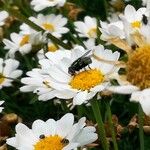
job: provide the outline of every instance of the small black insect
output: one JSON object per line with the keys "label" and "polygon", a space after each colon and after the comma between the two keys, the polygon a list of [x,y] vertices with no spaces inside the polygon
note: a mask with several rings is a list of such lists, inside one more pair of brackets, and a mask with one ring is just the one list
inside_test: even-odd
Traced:
{"label": "small black insect", "polygon": [[92,51],[90,50],[88,51],[76,60],[74,61],[68,69],[68,73],[72,75],[73,75],[77,72],[75,71],[78,71],[86,67],[86,66],[90,66],[88,65],[92,63],[92,58],[91,60],[90,56],[86,56]]}
{"label": "small black insect", "polygon": [[40,139],[44,139],[45,137],[45,135],[43,134],[39,136]]}
{"label": "small black insect", "polygon": [[131,46],[132,50],[136,50],[137,47],[138,49],[138,45],[134,44],[132,45]]}
{"label": "small black insect", "polygon": [[65,145],[69,144],[69,140],[64,138],[64,139],[61,140],[61,143]]}
{"label": "small black insect", "polygon": [[143,14],[142,21],[146,26],[148,24],[148,20],[147,16]]}

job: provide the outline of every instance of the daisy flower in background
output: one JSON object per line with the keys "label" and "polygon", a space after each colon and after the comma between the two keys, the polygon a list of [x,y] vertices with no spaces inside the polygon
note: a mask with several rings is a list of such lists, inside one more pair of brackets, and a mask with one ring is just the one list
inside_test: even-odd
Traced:
{"label": "daisy flower in background", "polygon": [[18,50],[22,55],[28,54],[27,53],[31,52],[32,48],[36,47],[39,48],[39,46],[46,42],[45,37],[45,36],[40,33],[42,32],[35,32],[31,34],[27,34],[23,35],[19,33],[20,34],[15,33],[11,33],[10,36],[11,40],[5,39],[3,39],[3,44],[4,42],[5,46],[4,48],[9,50],[8,52],[8,56],[12,58],[16,57],[15,56],[15,54]]}
{"label": "daisy flower in background", "polygon": [[0,11],[0,26],[4,25],[4,22],[5,20],[9,15],[6,11]]}
{"label": "daisy flower in background", "polygon": [[[1,113],[4,108],[5,107],[0,107],[0,113]],[[0,101],[0,106],[4,103],[4,101]]]}
{"label": "daisy flower in background", "polygon": [[24,84],[26,84],[20,88],[20,91],[23,92],[31,92],[35,93],[39,96],[38,99],[38,100],[45,101],[49,100],[55,97],[55,95],[56,91],[51,88],[51,80],[50,76],[43,73],[41,69],[38,69],[37,68],[33,69],[33,70],[26,73],[28,77],[25,77],[21,79],[21,82]]}
{"label": "daisy flower in background", "polygon": [[55,150],[53,149],[62,150],[71,150],[75,148],[84,146],[93,142],[98,138],[97,134],[94,132],[96,131],[95,127],[91,126],[86,126],[85,128],[86,123],[84,122],[86,121],[85,117],[81,118],[78,122],[74,124],[74,118],[73,114],[69,113],[65,115],[59,120],[55,121],[54,119],[50,119],[45,122],[41,120],[37,120],[33,122],[32,127],[32,129],[30,129],[25,125],[21,123],[17,124],[16,127],[16,132],[15,137],[14,137],[7,139],[7,144],[12,146],[19,150],[25,150],[23,149],[32,150],[39,150],[44,149]]}
{"label": "daisy flower in background", "polygon": [[[91,57],[92,61],[89,67],[88,67],[84,70],[85,69],[81,69],[78,73],[77,71],[74,75],[72,75],[68,73],[68,69],[75,60],[76,60],[87,52],[83,47],[79,46],[75,47],[71,52],[70,58],[65,56],[62,58],[60,51],[58,51],[57,56],[57,58],[61,57],[60,61],[59,63],[55,63],[48,71],[53,80],[53,84],[51,84],[52,87],[57,90],[56,97],[63,99],[69,99],[73,98],[73,104],[76,105],[81,105],[81,104],[86,102],[90,99],[94,97],[96,93],[101,91],[105,89],[109,84],[109,75],[115,71],[116,69],[113,64],[104,63],[96,59],[98,58],[96,57],[106,59],[104,60],[116,61],[118,60],[120,55],[119,52],[114,52],[114,53],[110,50],[105,50],[103,46],[99,45],[100,46],[95,47],[94,53],[95,57]],[[49,63],[46,63],[42,65],[46,67],[47,67]],[[55,53],[52,54],[55,55]]]}
{"label": "daisy flower in background", "polygon": [[75,27],[75,29],[78,33],[79,31],[79,36],[83,37],[92,38],[96,38],[97,36],[97,23],[96,18],[93,18],[89,16],[87,16],[84,18],[84,22],[82,21],[77,21],[74,23]]}
{"label": "daisy flower in background", "polygon": [[147,13],[147,9],[144,7],[140,8],[137,10],[132,6],[131,5],[127,5],[125,8],[124,15],[122,13],[120,16],[121,19],[124,20],[130,24],[131,29],[135,29],[136,30],[141,28],[143,23],[142,21],[143,15],[147,15],[145,16],[149,15]]}
{"label": "daisy flower in background", "polygon": [[63,27],[67,24],[67,18],[63,17],[62,15],[58,15],[52,14],[44,16],[43,14],[38,14],[37,18],[33,17],[30,17],[29,19],[41,27],[46,31],[51,33],[54,36],[58,38],[60,38],[62,35],[63,34],[67,33],[69,30],[67,27]]}
{"label": "daisy flower in background", "polygon": [[[116,78],[119,84],[118,86],[114,86],[107,88],[111,91],[122,94],[132,94],[131,96],[131,100],[136,102],[139,101],[143,107],[143,111],[148,115],[150,115],[150,110],[146,108],[150,108],[150,104],[147,99],[150,98],[148,92],[150,92],[150,58],[150,28],[149,24],[146,26],[142,26],[140,30],[129,35],[131,39],[135,44],[131,46],[128,44],[128,40],[116,39],[114,39],[110,40],[111,43],[122,49],[127,53],[128,57],[128,61],[124,62],[125,66],[125,74],[121,75],[117,75],[113,78]],[[137,97],[140,93],[141,95],[142,96],[138,97]]]}
{"label": "daisy flower in background", "polygon": [[41,0],[43,1],[39,0],[32,0],[31,3],[31,4],[33,7],[35,11],[40,11],[46,8],[51,7],[58,6],[56,7],[61,7],[65,4],[66,0]]}
{"label": "daisy flower in background", "polygon": [[22,71],[18,69],[17,69],[19,65],[19,62],[16,60],[12,59],[8,59],[4,60],[5,59],[0,58],[0,89],[3,87],[7,87],[12,86],[13,79],[15,79],[21,76],[22,75]]}

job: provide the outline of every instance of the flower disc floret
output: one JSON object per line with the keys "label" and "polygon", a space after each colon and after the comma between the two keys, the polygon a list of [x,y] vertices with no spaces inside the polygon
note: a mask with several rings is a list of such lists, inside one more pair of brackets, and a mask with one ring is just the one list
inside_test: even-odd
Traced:
{"label": "flower disc floret", "polygon": [[62,150],[63,148],[64,146],[65,148],[65,143],[64,145],[62,141],[61,143],[62,139],[62,138],[57,135],[53,135],[55,136],[49,136],[39,140],[34,146],[34,150]]}
{"label": "flower disc floret", "polygon": [[82,90],[82,91],[86,90],[90,91],[89,90],[92,88],[102,83],[104,79],[104,77],[101,71],[97,69],[92,69],[84,71],[83,71],[75,75],[70,82],[71,87],[75,89]]}
{"label": "flower disc floret", "polygon": [[129,59],[127,65],[127,80],[132,83],[132,84],[137,86],[141,88],[141,89],[150,88],[150,45],[144,45],[140,47],[135,50],[129,57]]}

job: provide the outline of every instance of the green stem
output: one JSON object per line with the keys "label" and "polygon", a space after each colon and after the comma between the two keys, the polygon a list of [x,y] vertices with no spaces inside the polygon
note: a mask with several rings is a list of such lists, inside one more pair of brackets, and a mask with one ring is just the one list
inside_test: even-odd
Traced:
{"label": "green stem", "polygon": [[144,150],[144,138],[143,125],[143,111],[141,106],[139,102],[139,111],[138,115],[139,123],[139,131],[140,145],[140,150]]}
{"label": "green stem", "polygon": [[[18,11],[11,8],[6,8],[4,9],[10,13],[8,14],[10,14],[15,17],[19,19],[21,21],[25,23],[31,27],[35,30],[38,31],[42,31],[44,34],[45,30],[31,21],[22,14],[18,12]],[[68,45],[64,43],[59,39],[58,39],[55,37],[50,33],[49,34],[48,32],[47,37],[53,41],[55,43],[61,46],[66,49],[70,49],[72,48]]]}
{"label": "green stem", "polygon": [[29,17],[30,15],[26,9],[28,7],[25,7],[24,2],[25,1],[17,0],[16,1],[16,3],[21,11],[23,13],[27,16]]}
{"label": "green stem", "polygon": [[109,150],[109,146],[107,141],[106,136],[104,125],[102,119],[101,110],[100,112],[99,105],[97,99],[93,99],[92,101],[91,99],[91,103],[92,109],[94,113],[95,118],[98,125],[99,132],[99,136],[102,144],[103,149],[105,150]]}
{"label": "green stem", "polygon": [[112,138],[114,147],[114,150],[118,150],[118,147],[116,139],[116,134],[114,128],[114,127],[112,119],[112,115],[110,107],[110,104],[108,103],[107,102],[106,107],[107,107],[108,119],[111,131]]}
{"label": "green stem", "polygon": [[102,42],[100,38],[101,37],[101,33],[99,29],[100,25],[100,21],[98,17],[97,20],[97,39],[96,40],[98,44],[102,44]]}
{"label": "green stem", "polygon": [[100,0],[99,4],[101,5],[101,10],[103,10],[103,13],[102,20],[106,21],[107,19],[108,13],[107,8],[107,4],[106,0]]}

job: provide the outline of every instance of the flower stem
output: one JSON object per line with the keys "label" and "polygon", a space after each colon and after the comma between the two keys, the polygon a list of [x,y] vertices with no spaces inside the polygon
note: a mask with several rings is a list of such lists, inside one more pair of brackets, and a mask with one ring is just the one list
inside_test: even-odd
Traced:
{"label": "flower stem", "polygon": [[[9,14],[10,14],[15,17],[21,21],[25,23],[35,30],[38,31],[40,31],[44,33],[45,31],[45,30],[31,21],[18,11],[11,8],[5,7],[5,10],[9,12]],[[47,37],[50,39],[55,43],[61,46],[66,49],[70,49],[72,48],[68,45],[64,43],[59,39],[55,37],[50,33],[49,34],[48,32]]]}
{"label": "flower stem", "polygon": [[140,150],[144,150],[144,138],[143,125],[143,111],[141,106],[139,102],[139,111],[138,115],[139,123],[139,131],[140,145]]}
{"label": "flower stem", "polygon": [[99,2],[101,5],[101,10],[103,10],[103,15],[101,17],[103,18],[100,18],[104,21],[107,20],[108,13],[107,8],[107,1],[105,0],[100,0]]}
{"label": "flower stem", "polygon": [[114,128],[114,127],[112,119],[112,115],[110,107],[110,104],[108,103],[107,102],[106,107],[107,107],[108,119],[111,131],[112,138],[114,147],[114,150],[118,150],[118,147],[116,139],[116,134]]}
{"label": "flower stem", "polygon": [[104,125],[102,119],[101,110],[100,112],[99,105],[97,99],[93,99],[92,101],[91,99],[91,103],[92,109],[94,113],[95,118],[98,125],[99,132],[99,136],[102,144],[103,149],[105,150],[109,150],[109,146],[107,141],[106,136]]}

